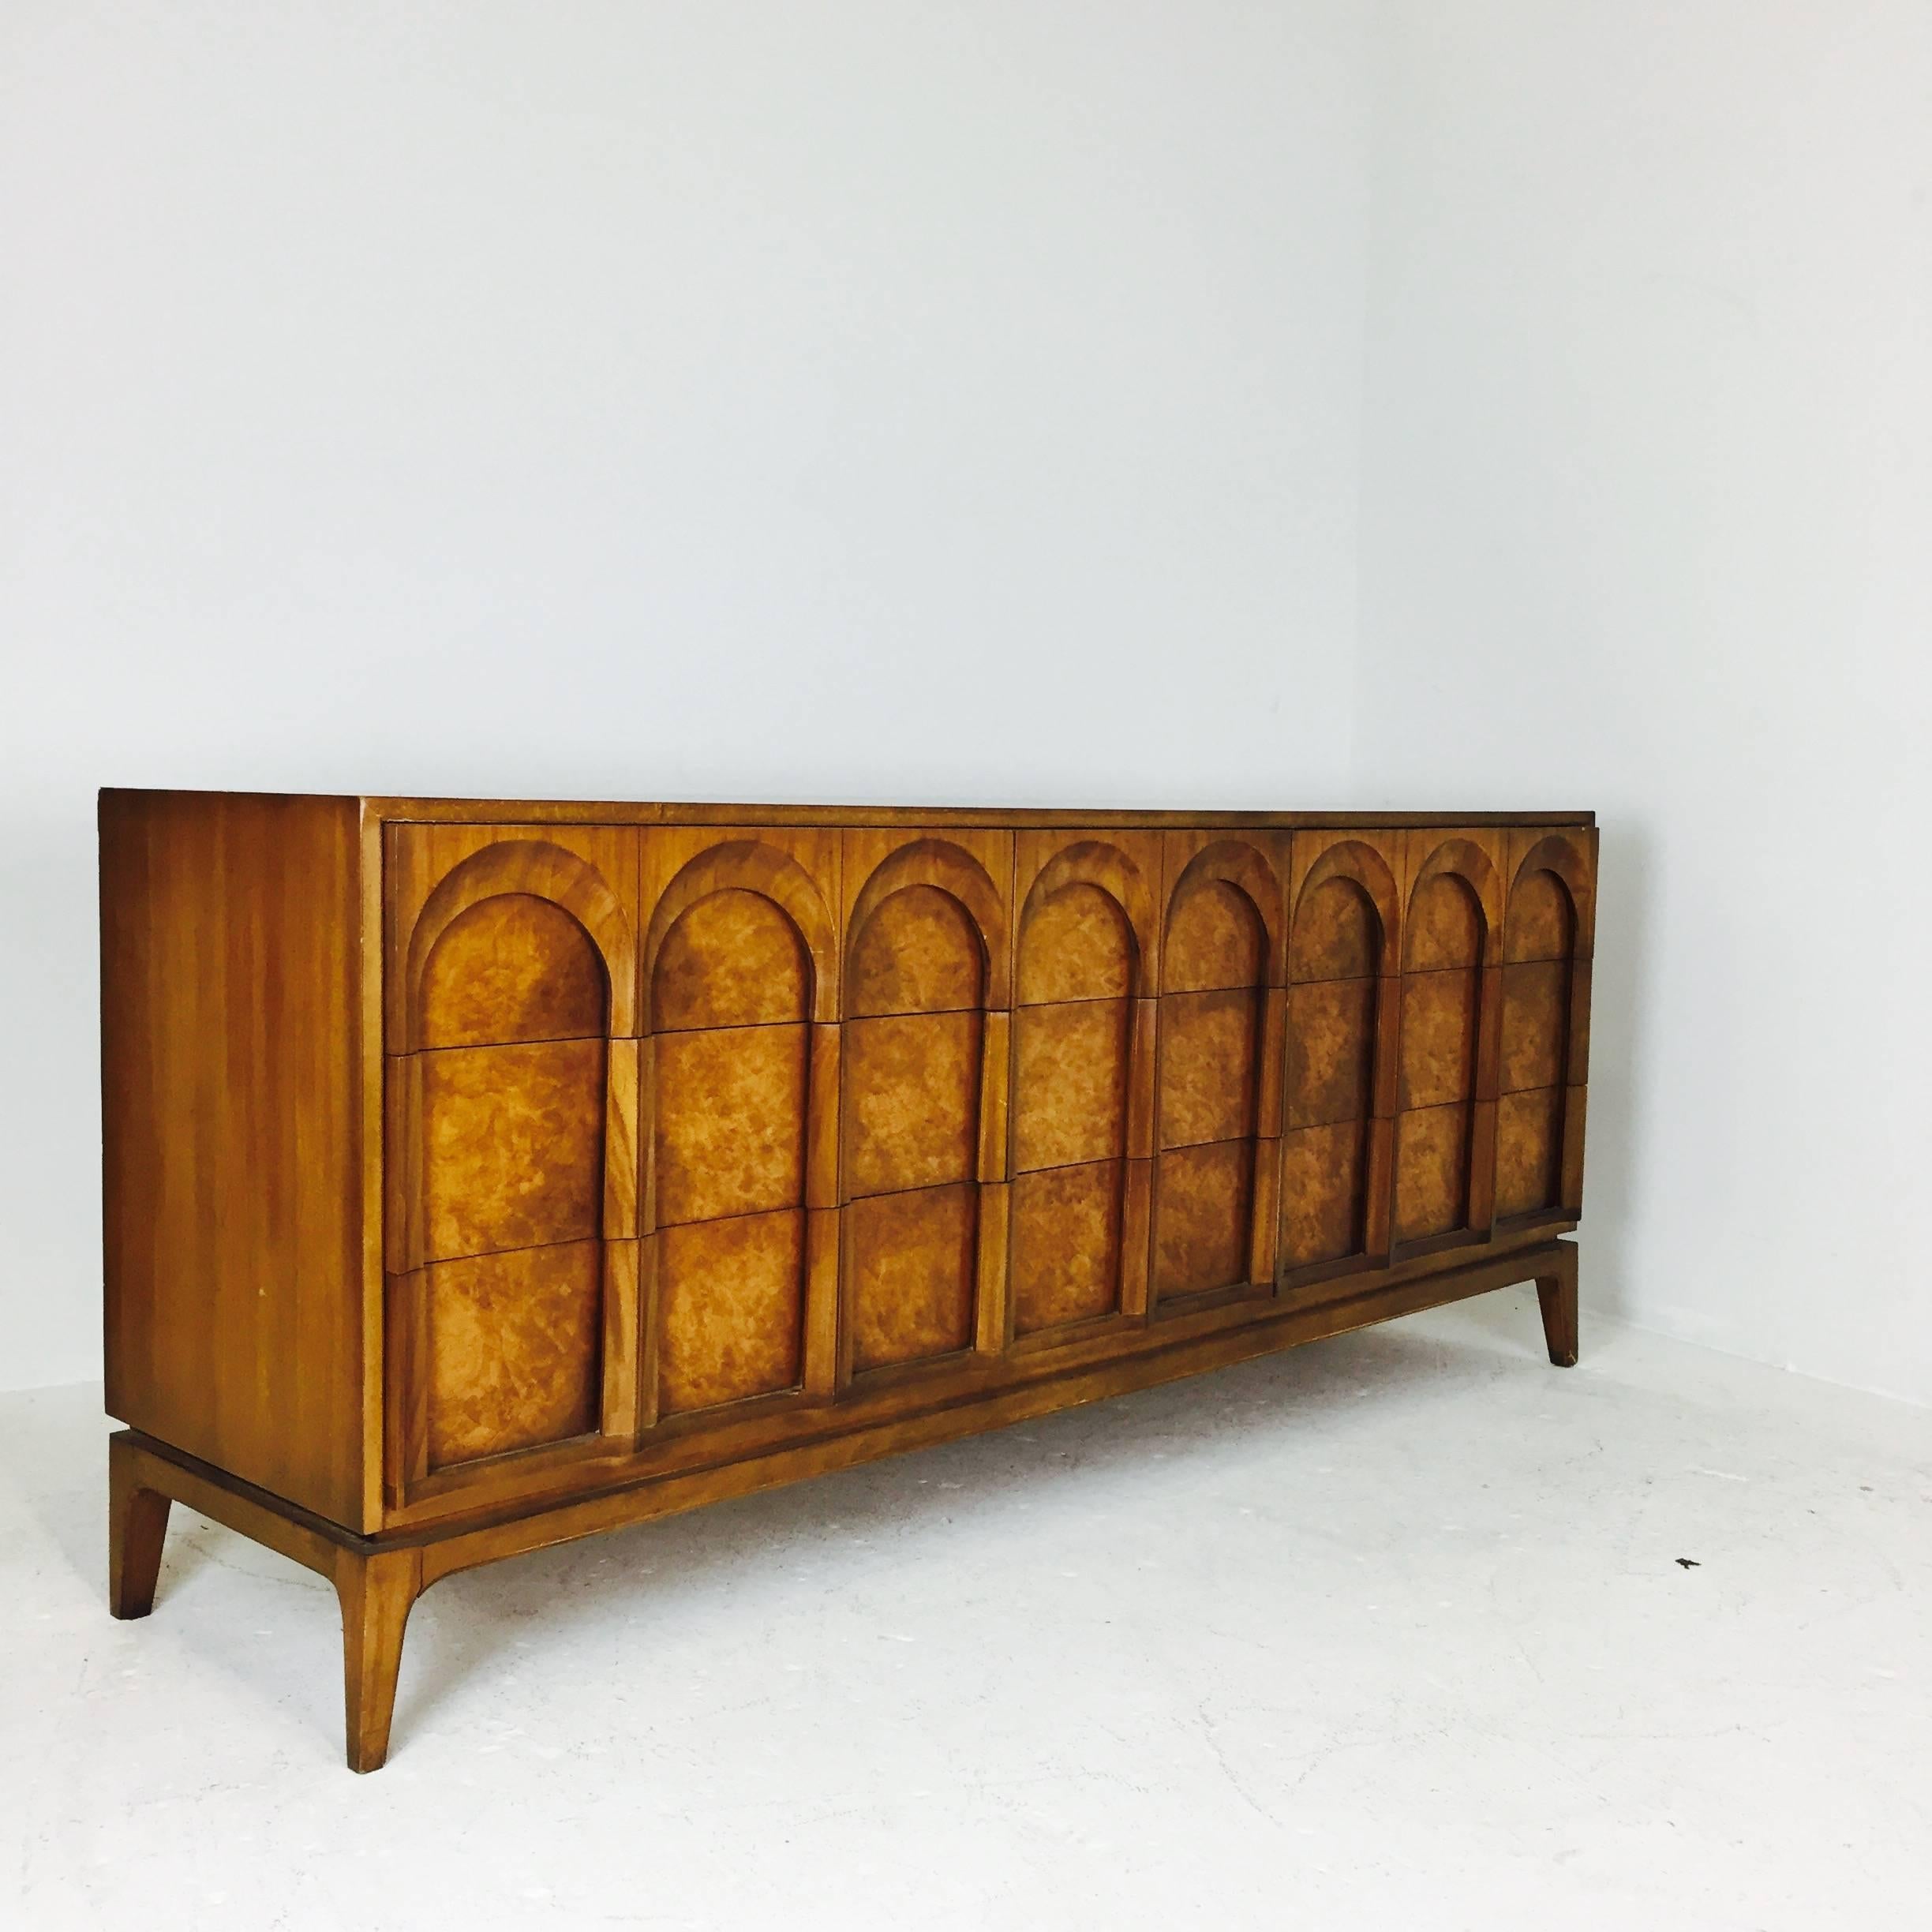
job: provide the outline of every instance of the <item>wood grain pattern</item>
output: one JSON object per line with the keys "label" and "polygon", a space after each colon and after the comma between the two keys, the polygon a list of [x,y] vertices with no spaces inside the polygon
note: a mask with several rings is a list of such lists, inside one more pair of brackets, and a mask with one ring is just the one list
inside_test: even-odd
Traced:
{"label": "wood grain pattern", "polygon": [[607,1097],[603,1042],[590,1039],[506,1046],[447,1049],[421,1055],[425,1256],[428,1261],[583,1239],[600,1233],[604,1188],[602,1152]]}
{"label": "wood grain pattern", "polygon": [[[136,1331],[165,1391],[141,1414],[259,1469],[339,1470],[336,1521],[144,1435],[114,1451],[113,1603],[132,1616],[151,1602],[169,1500],[198,1497],[335,1581],[342,1601],[351,1762],[380,1762],[408,1605],[438,1575],[544,1540],[676,1506],[1127,1386],[1514,1279],[1538,1281],[1555,1359],[1574,1352],[1574,1256],[1552,1242],[1581,1203],[1597,848],[1587,818],[1271,814],[976,814],[531,804],[138,799],[103,841],[103,1024],[109,1043],[109,1339]],[[301,1164],[329,1187],[306,1211],[331,1267],[311,1275],[343,1339],[324,1413],[285,1375],[286,1413],[234,1406],[274,1346],[314,1345],[255,1301],[286,1229],[288,1184],[258,1212],[246,1164],[279,1111],[306,1092]],[[249,1125],[217,1152],[237,1170],[194,1204],[240,1204],[242,1227],[194,1234],[193,1269],[226,1241],[242,1265],[219,1327],[215,1286],[170,1266],[156,1299],[114,1254],[162,1237],[130,1218],[173,1209],[174,1136],[216,1146],[191,1113],[214,1091]],[[299,1051],[238,1103],[228,1091],[305,945],[342,975],[328,999],[304,987]],[[171,979],[193,961],[192,1025],[152,1006],[159,942]],[[325,856],[279,898],[288,838]],[[232,930],[223,1001],[209,998],[211,944]],[[163,1301],[200,1333],[183,1346],[155,1331]],[[139,1383],[123,1347],[110,1391]]]}
{"label": "wood grain pattern", "polygon": [[1076,998],[1149,996],[1159,993],[1164,848],[1159,833],[1095,829],[1017,833],[1015,841],[1013,900],[1017,907],[1014,1003],[1040,1004]]}
{"label": "wood grain pattern", "polygon": [[759,893],[736,886],[720,889],[695,902],[670,927],[657,951],[650,981],[650,1023],[653,1032],[752,1027],[803,1018],[810,1010],[811,964],[799,930],[778,904]]}
{"label": "wood grain pattern", "polygon": [[380,1159],[363,1136],[358,814],[354,800],[104,791],[99,798],[105,1402],[110,1414],[304,1507],[350,1526],[365,1523],[362,1349],[365,1295],[380,1305],[380,1278],[365,1275],[363,1163]]}
{"label": "wood grain pattern", "polygon": [[1122,1259],[1124,1160],[1105,1160],[1017,1174],[1012,1185],[1011,1275],[1015,1332],[1022,1335],[1112,1313],[1119,1305]]}
{"label": "wood grain pattern", "polygon": [[431,1469],[587,1434],[600,1426],[601,1391],[598,1372],[602,1325],[602,1244],[588,1239],[567,1245],[530,1249],[440,1264],[425,1270],[430,1338],[429,1447]]}
{"label": "wood grain pattern", "polygon": [[1559,1205],[1562,1193],[1562,1148],[1565,1090],[1555,1085],[1543,1089],[1507,1092],[1498,1103],[1496,1208],[1499,1217],[1520,1216]]}
{"label": "wood grain pattern", "polygon": [[1271,997],[1285,974],[1283,871],[1287,841],[1271,834],[1233,838],[1174,831],[1164,841],[1165,917],[1159,1019],[1156,1145],[1150,1279],[1153,1302],[1238,1286],[1272,1273],[1277,1153],[1271,1137],[1280,1125],[1282,1002]]}
{"label": "wood grain pattern", "polygon": [[1495,811],[1447,816],[1439,812],[1019,807],[840,804],[784,805],[683,801],[664,803],[436,798],[377,794],[362,801],[384,818],[436,824],[488,822],[513,817],[533,822],[708,828],[725,826],[910,831],[928,829],[1161,829],[1259,831],[1301,829],[1383,831],[1455,825],[1483,828],[1578,829],[1592,826],[1595,814],[1587,811]]}
{"label": "wood grain pattern", "polygon": [[1252,1140],[1234,1140],[1172,1149],[1160,1156],[1152,1264],[1153,1292],[1157,1301],[1243,1283],[1249,1279],[1256,1146]]}
{"label": "wood grain pattern", "polygon": [[1596,841],[1593,829],[1511,831],[1507,837],[1508,893],[1506,908],[1502,983],[1495,1204],[1497,1216],[1518,1223],[1575,1212],[1581,1203],[1582,1148],[1588,1058],[1591,962],[1596,915]]}
{"label": "wood grain pattern", "polygon": [[841,845],[847,979],[842,1012],[846,1017],[985,1007],[1000,1010],[1011,1005],[1011,935],[1008,911],[1014,860],[1012,833],[962,829],[957,833],[910,837],[890,833],[848,832]]}
{"label": "wood grain pattern", "polygon": [[809,1279],[807,1201],[835,1202],[839,962],[836,918],[840,857],[835,835],[727,830],[645,833],[640,901],[646,910],[642,1006],[651,1023],[650,1366],[655,1419],[690,1415],[801,1387],[805,1369]]}
{"label": "wood grain pattern", "polygon": [[803,1367],[806,1213],[796,1208],[665,1228],[656,1236],[661,1414],[688,1412],[799,1386]]}
{"label": "wood grain pattern", "polygon": [[1368,1119],[1376,1111],[1376,1071],[1380,987],[1376,978],[1348,978],[1294,985],[1288,990],[1290,1051],[1284,1124],[1290,1129]]}
{"label": "wood grain pattern", "polygon": [[1166,994],[1161,1002],[1162,1054],[1158,1133],[1163,1149],[1241,1138],[1254,1133],[1257,1120],[1263,1011],[1260,988],[1236,988],[1222,991]]}
{"label": "wood grain pattern", "polygon": [[1503,969],[1500,1091],[1507,1092],[1535,1088],[1560,1086],[1567,1083],[1566,1062],[1570,1029],[1571,968],[1567,958],[1511,964]]}
{"label": "wood grain pattern", "polygon": [[1013,1164],[1016,1173],[1123,1156],[1126,1142],[1131,1013],[1129,1002],[1121,998],[1078,1000],[1018,1009],[1013,1022],[1015,1046]]}
{"label": "wood grain pattern", "polygon": [[1498,958],[1504,905],[1503,841],[1493,830],[1461,827],[1412,831],[1406,835],[1401,1020],[1393,1232],[1397,1244],[1478,1237],[1488,1229],[1494,1215],[1496,1097],[1500,1077],[1501,973]]}
{"label": "wood grain pattern", "polygon": [[978,1192],[975,1183],[962,1183],[854,1199],[844,1209],[848,1242],[848,1264],[855,1373],[945,1355],[968,1349],[974,1339]]}
{"label": "wood grain pattern", "polygon": [[601,961],[590,934],[561,907],[529,893],[511,893],[480,900],[462,912],[443,931],[425,960],[421,994],[420,1044],[426,1048],[549,1041],[600,1036],[605,1032],[608,994]]}
{"label": "wood grain pattern", "polygon": [[723,824],[654,829],[640,836],[639,921],[645,934],[641,950],[642,1007],[653,1030],[756,1023],[768,1015],[781,1020],[799,1017],[799,975],[807,980],[807,1012],[817,1022],[835,1021],[841,1010],[839,920],[841,841],[837,832]]}
{"label": "wood grain pattern", "polygon": [[809,1029],[802,1020],[794,1024],[729,1027],[660,1035],[655,1043],[656,1225],[661,1227],[803,1204]]}
{"label": "wood grain pattern", "polygon": [[1282,1267],[1290,1271],[1337,1261],[1367,1252],[1369,1241],[1368,1213],[1375,1180],[1371,1157],[1374,1124],[1363,1118],[1346,1118],[1333,1122],[1291,1129],[1281,1137],[1280,1253]]}
{"label": "wood grain pattern", "polygon": [[1258,830],[1231,836],[1202,829],[1169,831],[1163,838],[1164,927],[1162,942],[1161,993],[1208,990],[1252,984],[1279,985],[1285,983],[1285,872],[1290,848],[1286,834]]}
{"label": "wood grain pattern", "polygon": [[1473,1104],[1462,1101],[1404,1112],[1397,1125],[1398,1168],[1395,1220],[1397,1239],[1407,1242],[1444,1234],[1468,1226],[1470,1210],[1470,1170],[1473,1157]]}
{"label": "wood grain pattern", "polygon": [[1399,1104],[1404,1111],[1475,1098],[1481,975],[1473,968],[1411,972],[1403,976]]}
{"label": "wood grain pattern", "polygon": [[1011,1237],[1008,1256],[1012,1336],[1038,1336],[1118,1312],[1130,1279],[1144,1306],[1148,1230],[1144,1185],[1129,1209],[1125,1156],[1151,1152],[1157,1003],[1145,994],[1159,983],[1163,848],[1158,835],[1023,832],[1016,841],[1016,1009],[1013,1022]]}
{"label": "wood grain pattern", "polygon": [[[391,826],[388,831],[384,861],[388,970],[385,978],[386,1030],[390,1051],[414,1051],[432,1043],[424,1030],[422,1001],[450,976],[431,964],[454,928],[459,945],[474,955],[478,942],[462,931],[478,910],[503,897],[535,898],[567,915],[583,932],[598,956],[608,994],[603,1031],[620,1038],[635,1034],[637,833],[612,827],[572,828],[507,823],[472,826]],[[503,919],[499,913],[485,927],[484,938]]]}
{"label": "wood grain pattern", "polygon": [[848,1021],[844,1028],[845,1054],[842,1077],[848,1124],[844,1171],[850,1197],[970,1179],[975,1173],[982,1017],[975,1010],[909,1015]]}

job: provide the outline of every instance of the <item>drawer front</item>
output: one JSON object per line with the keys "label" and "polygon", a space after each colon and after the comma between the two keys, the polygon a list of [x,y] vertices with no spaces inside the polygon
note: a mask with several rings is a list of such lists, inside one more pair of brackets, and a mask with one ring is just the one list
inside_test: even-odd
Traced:
{"label": "drawer front", "polygon": [[638,831],[630,828],[401,825],[388,827],[385,851],[386,1200],[388,1488],[397,1504],[472,1495],[511,1459],[572,1461],[629,1447],[635,1430]]}
{"label": "drawer front", "polygon": [[389,1520],[400,1522],[712,1464],[833,1428],[893,1419],[1374,1285],[1390,1268],[1576,1213],[1580,1196],[1596,857],[1593,833],[1575,829],[1299,829],[392,824],[385,844]]}

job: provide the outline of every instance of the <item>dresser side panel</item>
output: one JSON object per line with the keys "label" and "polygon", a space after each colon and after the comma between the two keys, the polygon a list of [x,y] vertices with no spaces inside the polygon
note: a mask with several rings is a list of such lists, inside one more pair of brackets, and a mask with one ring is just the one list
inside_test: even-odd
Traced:
{"label": "dresser side panel", "polygon": [[354,799],[106,791],[99,798],[106,1402],[108,1413],[150,1436],[349,1528],[365,1528],[364,927],[360,807]]}

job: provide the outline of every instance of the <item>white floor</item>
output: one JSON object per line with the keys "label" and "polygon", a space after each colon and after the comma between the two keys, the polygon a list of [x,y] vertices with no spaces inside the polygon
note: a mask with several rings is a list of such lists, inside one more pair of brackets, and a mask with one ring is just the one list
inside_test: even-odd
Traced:
{"label": "white floor", "polygon": [[102,1607],[103,1425],[91,1388],[0,1398],[0,1924],[24,1928],[834,1927],[1391,1926],[1578,1931],[1920,1926],[1932,1908],[1932,1414],[1587,1323],[1582,1368],[1550,1370],[1525,1290],[1011,1431],[449,1580],[413,1616],[389,1768],[360,1780],[343,1769],[335,1606],[319,1580],[178,1510],[154,1616],[118,1626]]}

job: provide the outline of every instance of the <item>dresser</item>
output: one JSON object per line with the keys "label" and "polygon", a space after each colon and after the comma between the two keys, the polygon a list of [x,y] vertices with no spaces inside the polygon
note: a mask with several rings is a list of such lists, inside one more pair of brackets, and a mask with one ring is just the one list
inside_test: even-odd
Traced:
{"label": "dresser", "polygon": [[1590,814],[1219,813],[718,807],[106,791],[99,799],[106,1379],[110,1438],[110,1608],[129,1618],[151,1610],[170,1504],[178,1501],[329,1577],[343,1608],[349,1764],[384,1762],[405,1625],[415,1597],[454,1571],[1180,1376],[1511,1284],[1536,1282],[1552,1361],[1576,1357],[1575,1226],[1581,1207],[1597,863]]}

